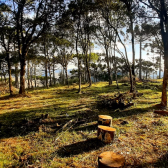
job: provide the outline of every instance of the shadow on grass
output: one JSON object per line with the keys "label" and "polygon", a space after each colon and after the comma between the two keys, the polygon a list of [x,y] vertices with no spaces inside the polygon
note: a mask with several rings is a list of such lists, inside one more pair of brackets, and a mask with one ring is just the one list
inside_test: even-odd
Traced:
{"label": "shadow on grass", "polygon": [[57,151],[55,152],[61,157],[69,157],[75,155],[81,154],[85,152],[89,152],[90,151],[99,149],[101,147],[105,146],[105,144],[101,142],[101,141],[96,138],[89,138],[91,139],[87,139],[86,141],[79,142],[69,145],[65,146],[61,148]]}
{"label": "shadow on grass", "polygon": [[162,156],[159,158],[158,159],[156,162],[145,163],[142,165],[137,165],[134,167],[141,168],[168,168],[168,153],[166,153],[166,154]]}
{"label": "shadow on grass", "polygon": [[[96,107],[96,102],[93,98],[91,102],[87,102],[86,103],[84,99],[80,102],[79,102],[81,106],[77,105],[78,106],[74,106],[70,104],[69,105],[68,107],[62,107],[62,105],[68,106],[66,105],[69,103],[67,103],[70,98],[76,100],[80,98],[88,98],[93,97],[99,95],[99,93],[104,93],[115,92],[116,90],[116,86],[104,86],[102,87],[94,87],[83,90],[85,93],[80,95],[76,93],[76,89],[65,90],[65,91],[61,89],[56,89],[56,93],[52,89],[51,93],[47,93],[49,94],[53,94],[52,93],[56,94],[56,99],[58,95],[64,98],[64,102],[61,103],[63,104],[57,104],[57,102],[53,103],[52,105],[44,106],[39,105],[39,107],[33,108],[29,107],[24,111],[13,111],[2,114],[0,114],[0,126],[1,130],[0,134],[0,138],[7,138],[20,135],[25,135],[32,131],[38,131],[38,129],[41,124],[41,123],[34,124],[32,127],[29,127],[25,126],[25,118],[30,120],[38,118],[43,114],[44,114],[48,113],[58,124],[63,125],[69,120],[73,118],[80,119],[84,118],[85,119],[85,123],[91,122],[97,120],[97,115],[102,114],[110,115],[115,118],[125,117],[138,114],[147,112],[155,108],[154,106],[151,106],[147,108],[138,108],[130,109],[130,108],[123,110],[116,110],[108,109],[104,107],[103,108],[99,107]],[[0,100],[7,100],[12,101],[9,99],[11,98],[17,101],[17,97],[22,96],[29,96],[29,94],[25,95],[21,95],[5,96],[0,98]],[[86,125],[80,129],[94,129],[94,127]],[[119,91],[125,91],[128,87],[124,87]],[[75,127],[75,129],[81,128],[79,127]],[[86,105],[83,108],[82,105]],[[59,115],[61,119],[60,121],[59,119]],[[33,94],[37,94],[35,93],[30,93]],[[6,101],[5,104],[6,106]]]}
{"label": "shadow on grass", "polygon": [[[35,132],[39,130],[40,125],[44,124],[36,121],[34,124],[26,125],[27,121],[25,119],[33,120],[37,120],[40,118],[41,114],[49,114],[49,115],[53,121],[48,123],[48,125],[53,125],[57,123],[62,126],[68,121],[72,119],[76,119],[80,120],[84,119],[84,122],[74,127],[72,127],[76,130],[93,130],[97,129],[95,124],[92,125],[86,124],[95,121],[97,121],[97,118],[99,114],[105,114],[110,115],[114,118],[126,117],[128,116],[135,115],[148,112],[150,110],[156,109],[156,106],[151,106],[147,108],[143,108],[127,109],[120,111],[113,111],[109,109],[106,112],[104,108],[103,109],[99,109],[99,112],[93,110],[75,111],[75,112],[72,110],[76,110],[75,107],[68,111],[68,116],[65,112],[67,111],[67,107],[54,108],[54,103],[53,105],[45,106],[45,108],[43,109],[36,108],[23,111],[7,112],[9,113],[0,114],[0,126],[1,130],[0,135],[0,139],[5,138],[14,137],[19,135],[22,136],[26,135],[31,132]],[[45,125],[47,125],[46,122]]]}

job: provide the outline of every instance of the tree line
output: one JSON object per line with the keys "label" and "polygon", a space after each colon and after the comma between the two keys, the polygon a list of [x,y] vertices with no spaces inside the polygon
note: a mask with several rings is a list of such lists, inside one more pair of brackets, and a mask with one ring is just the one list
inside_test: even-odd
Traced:
{"label": "tree line", "polygon": [[[168,6],[167,1],[163,0],[101,0],[73,0],[69,1],[59,0],[9,0],[8,2],[0,1],[0,62],[1,76],[5,77],[6,69],[9,77],[9,86],[10,94],[12,94],[12,74],[15,74],[15,85],[17,88],[20,81],[19,94],[25,94],[25,75],[27,75],[28,87],[32,86],[33,79],[36,87],[36,81],[39,76],[36,71],[44,68],[43,84],[47,87],[56,84],[55,71],[59,64],[62,68],[61,78],[63,83],[69,85],[68,74],[68,63],[73,62],[78,68],[70,72],[77,77],[79,87],[78,92],[81,93],[81,82],[87,82],[90,88],[92,84],[92,75],[95,81],[102,80],[107,80],[110,86],[115,78],[117,82],[119,72],[128,74],[130,82],[130,92],[136,91],[136,84],[135,77],[142,79],[142,73],[147,77],[150,73],[154,73],[159,68],[159,78],[161,78],[161,61],[163,58],[164,64],[164,71],[162,93],[161,104],[167,107],[167,91],[166,91],[168,75],[168,18],[167,14]],[[157,56],[154,60],[147,61],[142,59],[142,50],[147,50]],[[128,58],[128,50],[127,45],[129,42],[132,47],[132,62]],[[94,53],[93,48],[97,46],[102,47],[105,53]],[[135,44],[139,44],[139,59],[135,59],[135,52],[136,54]],[[119,49],[121,44],[124,50]]]}

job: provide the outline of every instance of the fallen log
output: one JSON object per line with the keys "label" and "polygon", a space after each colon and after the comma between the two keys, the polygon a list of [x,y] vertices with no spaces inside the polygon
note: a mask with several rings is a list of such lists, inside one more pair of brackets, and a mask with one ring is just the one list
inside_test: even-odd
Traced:
{"label": "fallen log", "polygon": [[112,127],[112,117],[107,115],[99,115],[98,118],[98,125],[102,125]]}
{"label": "fallen log", "polygon": [[168,111],[160,110],[155,110],[154,113],[166,116],[168,115]]}
{"label": "fallen log", "polygon": [[125,162],[125,158],[121,155],[115,153],[111,151],[107,151],[102,153],[98,156],[98,168],[122,168],[124,166]]}
{"label": "fallen log", "polygon": [[111,143],[113,141],[116,129],[114,128],[113,128],[106,126],[99,125],[98,128],[97,136],[98,138],[99,139],[105,143]]}

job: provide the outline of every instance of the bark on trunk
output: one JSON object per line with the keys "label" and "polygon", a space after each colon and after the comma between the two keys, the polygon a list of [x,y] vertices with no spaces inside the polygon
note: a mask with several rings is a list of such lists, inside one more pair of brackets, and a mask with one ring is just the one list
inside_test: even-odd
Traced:
{"label": "bark on trunk", "polygon": [[11,69],[10,57],[9,53],[7,53],[7,57],[8,67],[9,81],[9,88],[10,94],[11,96],[13,92],[12,89],[12,82]]}
{"label": "bark on trunk", "polygon": [[69,85],[68,76],[67,66],[67,64],[65,67],[66,79],[66,86],[67,84],[69,89]]}
{"label": "bark on trunk", "polygon": [[30,89],[30,66],[29,61],[28,59],[27,66],[27,75],[28,85],[28,89]]}
{"label": "bark on trunk", "polygon": [[130,91],[131,93],[134,92],[134,87],[133,89],[134,85],[133,87],[133,81],[131,68],[129,68],[130,81],[131,87],[130,86]]}
{"label": "bark on trunk", "polygon": [[50,78],[50,86],[52,86],[52,81],[51,72],[50,63],[48,67]]}
{"label": "bark on trunk", "polygon": [[87,52],[86,55],[86,60],[85,58],[86,63],[87,75],[88,75],[89,85],[88,87],[91,87],[92,86],[91,75],[89,67],[89,65],[87,57]]}
{"label": "bark on trunk", "polygon": [[18,75],[18,64],[16,64],[15,67],[15,87],[18,88],[19,88],[19,84]]}
{"label": "bark on trunk", "polygon": [[116,129],[106,126],[99,125],[98,128],[97,136],[98,138],[99,139],[105,143],[111,143],[114,139],[114,137]]}
{"label": "bark on trunk", "polygon": [[139,77],[140,81],[142,78],[141,75],[142,77],[141,73],[142,61],[142,42],[140,38],[140,53],[139,66]]}
{"label": "bark on trunk", "polygon": [[33,88],[33,64],[30,68],[30,76],[31,88]]}
{"label": "bark on trunk", "polygon": [[134,36],[133,23],[132,15],[130,15],[131,29],[132,40],[131,38],[132,46],[132,58],[133,56],[132,61],[132,71],[133,81],[133,85],[135,85],[135,53],[134,40]]}
{"label": "bark on trunk", "polygon": [[162,57],[161,52],[160,50],[160,54],[159,67],[159,79],[161,79],[161,55]]}
{"label": "bark on trunk", "polygon": [[99,115],[98,118],[98,125],[109,126],[107,127],[112,127],[112,117],[107,115]]}
{"label": "bark on trunk", "polygon": [[19,94],[25,94],[25,65],[26,67],[25,59],[22,59],[20,62],[20,87]]}
{"label": "bark on trunk", "polygon": [[47,88],[49,87],[48,84],[48,77],[47,70],[48,62],[47,58],[46,49],[45,42],[44,44],[44,48],[45,62],[45,84]]}
{"label": "bark on trunk", "polygon": [[37,87],[36,74],[36,65],[34,63],[34,79],[35,89]]}
{"label": "bark on trunk", "polygon": [[167,106],[167,87],[168,73],[168,58],[166,57],[165,56],[164,63],[164,74],[163,79],[162,94],[161,105],[165,107]]}
{"label": "bark on trunk", "polygon": [[106,58],[107,62],[106,60],[107,64],[108,73],[109,81],[109,85],[112,85],[112,80],[111,71],[110,67],[109,62],[108,50],[106,46]]}
{"label": "bark on trunk", "polygon": [[56,84],[55,81],[55,71],[54,62],[53,65],[53,84],[55,85]]}

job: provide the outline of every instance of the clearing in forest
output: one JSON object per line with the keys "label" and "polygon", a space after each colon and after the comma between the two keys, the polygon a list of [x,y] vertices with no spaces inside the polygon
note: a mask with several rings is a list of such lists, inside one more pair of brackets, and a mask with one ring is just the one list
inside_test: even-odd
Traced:
{"label": "clearing in forest", "polygon": [[[129,99],[133,105],[126,108],[113,108],[103,104],[105,99],[114,98],[118,93],[122,94],[129,91],[129,85],[120,84],[120,90],[116,88],[115,81],[112,86],[108,86],[107,82],[94,83],[91,88],[87,88],[86,85],[82,85],[82,94],[77,93],[78,86],[73,85],[68,88],[67,86],[51,87],[49,89],[41,88],[33,90],[28,90],[27,95],[14,95],[10,97],[6,94],[0,97],[0,149],[0,167],[39,167],[47,168],[51,167],[66,168],[66,167],[85,168],[97,167],[98,161],[98,157],[101,153],[109,150],[124,156],[126,160],[125,167],[164,167],[168,166],[168,117],[153,113],[154,109],[158,109],[157,104],[159,104],[161,99],[160,83],[149,83],[145,85],[142,83],[137,83],[137,89],[139,93],[144,93],[141,96]],[[108,115],[113,118],[112,125],[116,130],[116,134],[113,143],[109,144],[105,144],[97,139],[97,123],[98,115]]]}

